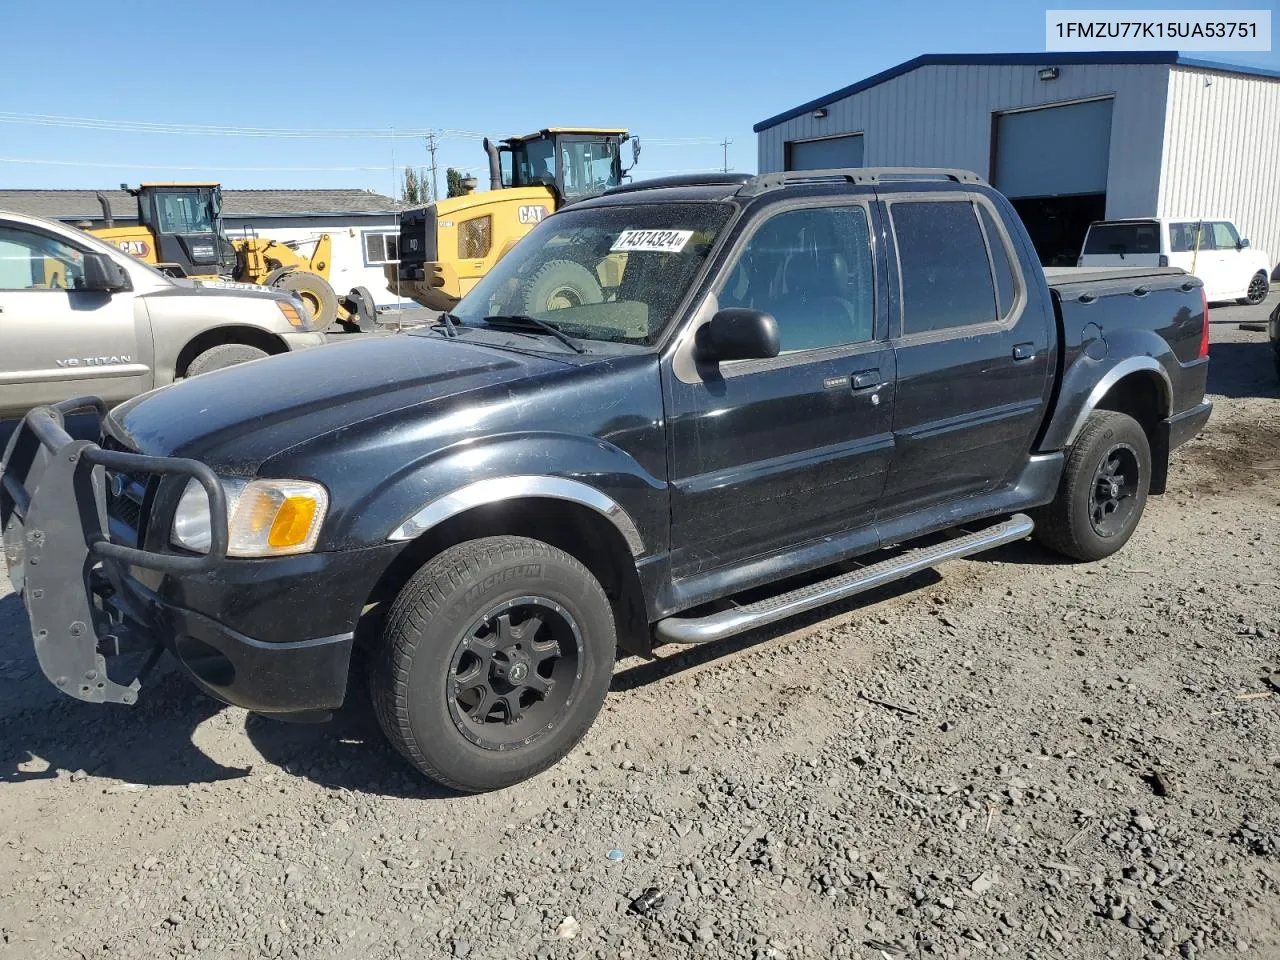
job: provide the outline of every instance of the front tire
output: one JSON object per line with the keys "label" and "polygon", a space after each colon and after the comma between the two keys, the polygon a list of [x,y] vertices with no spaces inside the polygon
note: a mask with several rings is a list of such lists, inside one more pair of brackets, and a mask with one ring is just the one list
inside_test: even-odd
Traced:
{"label": "front tire", "polygon": [[1265,301],[1269,292],[1269,282],[1265,271],[1259,271],[1251,280],[1245,297],[1238,302],[1247,305],[1258,305]]}
{"label": "front tire", "polygon": [[1105,410],[1092,412],[1068,454],[1056,499],[1052,503],[1034,512],[1036,539],[1048,548],[1078,561],[1097,561],[1120,550],[1135,531],[1145,506],[1152,473],[1151,451],[1145,431],[1135,419],[1123,413]]}
{"label": "front tire", "polygon": [[244,344],[222,344],[211,348],[199,354],[188,364],[185,374],[188,378],[212,371],[263,358],[269,356],[267,352],[259,348]]}
{"label": "front tire", "polygon": [[464,792],[492,791],[523,781],[555,764],[577,744],[597,716],[611,681],[616,642],[613,612],[601,585],[581,563],[561,550],[537,540],[502,535],[457,544],[431,560],[413,576],[394,601],[370,676],[372,699],[382,729],[394,747],[422,773],[445,786]]}

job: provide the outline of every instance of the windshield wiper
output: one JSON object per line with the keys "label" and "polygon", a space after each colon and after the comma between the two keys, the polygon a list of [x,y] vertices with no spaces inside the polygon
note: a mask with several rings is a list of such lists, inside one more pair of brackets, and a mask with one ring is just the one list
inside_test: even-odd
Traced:
{"label": "windshield wiper", "polygon": [[579,354],[585,353],[585,348],[576,340],[563,332],[552,324],[533,316],[526,314],[510,314],[508,315],[491,315],[484,318],[485,322],[492,325],[505,325],[521,327],[534,327],[552,336]]}
{"label": "windshield wiper", "polygon": [[441,313],[438,318],[441,322],[447,338],[452,338],[460,336],[456,326],[460,322],[452,314],[446,311]]}

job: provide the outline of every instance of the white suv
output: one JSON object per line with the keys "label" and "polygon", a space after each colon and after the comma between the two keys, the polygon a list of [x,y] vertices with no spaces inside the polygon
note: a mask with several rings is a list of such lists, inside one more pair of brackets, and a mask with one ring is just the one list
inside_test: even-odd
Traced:
{"label": "white suv", "polygon": [[1238,299],[1249,304],[1261,303],[1268,295],[1271,261],[1266,253],[1251,247],[1231,221],[1223,219],[1153,218],[1099,221],[1090,225],[1078,263],[1080,267],[1130,267],[1163,266],[1179,267],[1200,278],[1204,283],[1207,299],[1216,302]]}

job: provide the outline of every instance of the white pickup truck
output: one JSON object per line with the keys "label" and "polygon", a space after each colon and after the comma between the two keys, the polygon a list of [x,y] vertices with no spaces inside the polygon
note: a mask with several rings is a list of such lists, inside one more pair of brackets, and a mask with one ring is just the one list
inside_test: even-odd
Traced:
{"label": "white pickup truck", "polygon": [[265,356],[325,344],[325,336],[315,331],[300,303],[289,292],[247,284],[203,282],[173,278],[80,230],[51,220],[0,211],[0,419],[19,415],[36,406],[93,393],[111,405],[178,379]]}
{"label": "white pickup truck", "polygon": [[1178,267],[1202,279],[1209,302],[1237,300],[1251,305],[1260,303],[1268,296],[1271,260],[1266,252],[1251,247],[1249,240],[1242,237],[1232,221],[1225,219],[1149,218],[1099,221],[1090,225],[1078,263],[1082,267]]}

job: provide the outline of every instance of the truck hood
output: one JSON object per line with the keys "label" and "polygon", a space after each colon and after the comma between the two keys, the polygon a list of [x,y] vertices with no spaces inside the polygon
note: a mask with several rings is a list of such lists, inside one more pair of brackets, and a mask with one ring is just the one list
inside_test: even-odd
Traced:
{"label": "truck hood", "polygon": [[146,297],[185,296],[247,298],[287,301],[293,299],[293,294],[287,291],[255,284],[220,280],[204,280],[185,278],[169,278],[171,285],[145,294]]}
{"label": "truck hood", "polygon": [[302,443],[369,420],[436,403],[445,398],[565,369],[565,362],[470,343],[420,336],[388,336],[288,353],[212,372],[142,395],[114,409],[120,439],[143,454],[197,458],[224,475],[252,476],[264,461]]}

